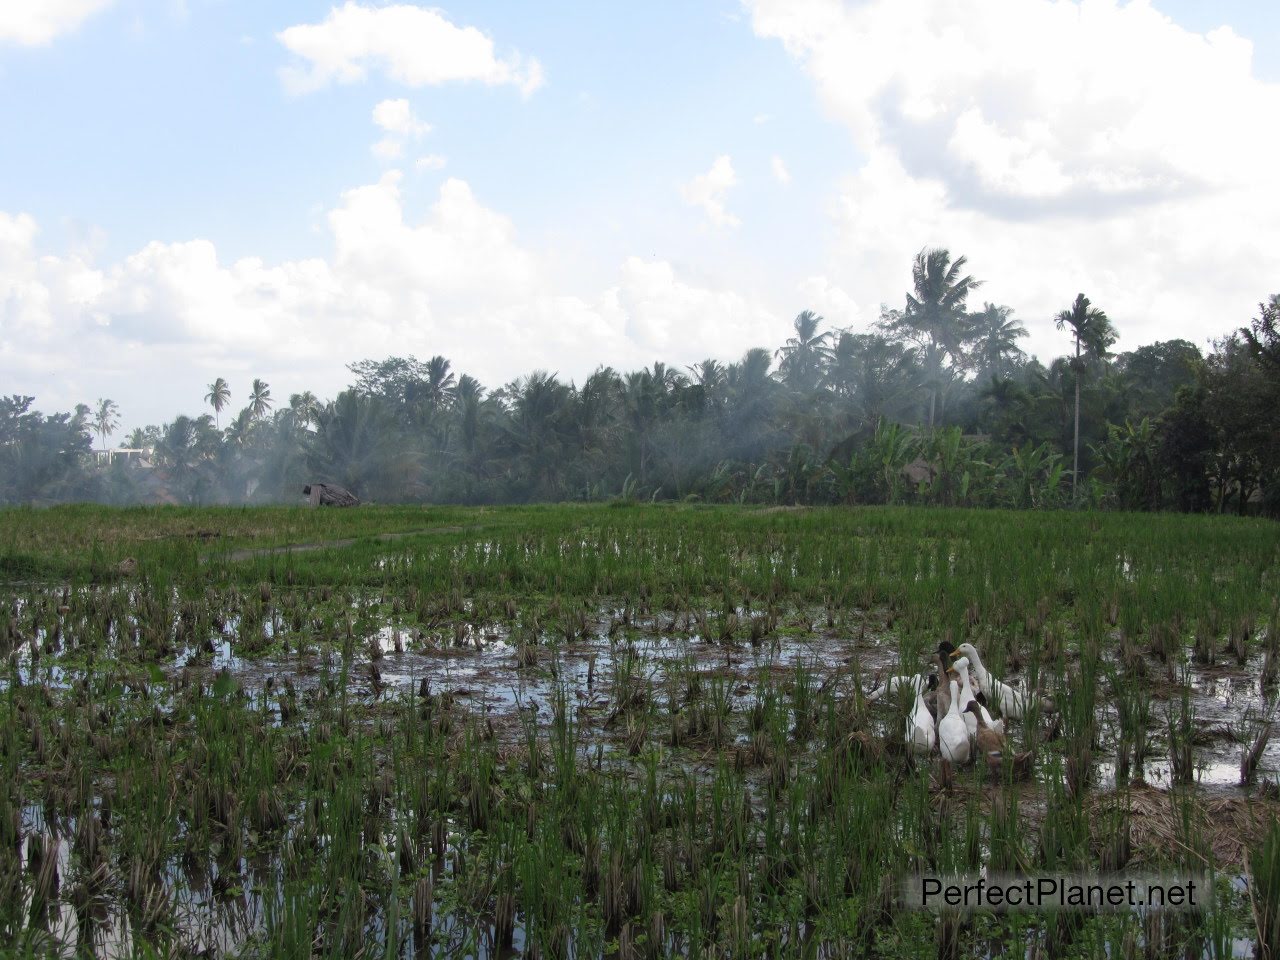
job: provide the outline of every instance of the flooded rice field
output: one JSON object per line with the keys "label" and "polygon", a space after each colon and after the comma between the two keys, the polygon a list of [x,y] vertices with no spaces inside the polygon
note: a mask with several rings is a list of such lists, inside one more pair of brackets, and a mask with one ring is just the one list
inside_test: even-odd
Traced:
{"label": "flooded rice field", "polygon": [[[238,544],[190,552],[169,568],[145,555],[86,577],[17,579],[0,586],[0,763],[0,936],[30,955],[578,957],[1137,956],[1249,957],[1265,942],[1268,898],[1280,891],[1280,737],[1273,737],[1279,658],[1273,570],[1248,557],[1206,572],[1173,533],[1163,552],[1088,548],[1048,536],[1017,558],[973,550],[974,530],[931,517],[928,530],[817,531],[794,518],[753,518],[725,534],[654,530],[629,516],[619,531],[499,533],[461,522],[423,535],[353,537],[296,550]],[[914,873],[1037,873],[1179,871],[1210,878],[1212,901],[1198,911],[1139,914],[930,914],[896,901],[899,878]],[[962,643],[1030,706],[1004,718],[1006,740],[994,761],[952,763],[907,741],[912,691],[883,692],[891,677],[954,678]],[[1275,558],[1275,543],[1263,536],[1258,556]]]}

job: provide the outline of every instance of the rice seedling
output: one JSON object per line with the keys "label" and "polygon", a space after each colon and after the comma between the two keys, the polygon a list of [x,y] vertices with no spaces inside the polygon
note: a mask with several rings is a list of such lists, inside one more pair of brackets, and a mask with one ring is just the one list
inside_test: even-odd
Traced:
{"label": "rice seedling", "polygon": [[[35,541],[53,578],[0,585],[0,936],[20,946],[61,939],[65,951],[221,951],[245,956],[380,955],[717,956],[978,955],[1071,949],[1085,957],[1189,943],[1259,938],[1250,911],[1225,893],[1200,927],[974,914],[937,920],[902,910],[892,897],[899,877],[912,870],[1113,869],[1156,861],[1162,848],[1136,810],[1150,791],[1170,798],[1159,822],[1169,859],[1239,873],[1275,803],[1265,791],[1277,763],[1270,740],[1227,741],[1217,732],[1266,707],[1257,694],[1275,634],[1272,579],[1280,548],[1270,526],[1229,519],[900,511],[538,507],[479,511],[375,509],[322,522],[298,511],[49,511]],[[874,674],[927,672],[941,638],[975,643],[991,673],[1032,696],[1023,718],[1005,717],[1011,751],[1030,756],[1025,782],[960,767],[949,795],[939,791],[936,758],[909,759],[895,698],[864,702]],[[1204,798],[1238,796],[1256,811],[1232,826],[1205,818]],[[14,513],[0,526],[0,554],[34,532],[28,517]],[[344,545],[295,553],[261,553],[284,544],[344,539]],[[193,526],[220,534],[194,544],[174,534]],[[1162,769],[1179,782],[1176,796],[1163,793]],[[1238,678],[1250,693],[1216,694]],[[1253,779],[1234,786],[1249,754]],[[377,533],[419,531],[388,544]],[[1211,781],[1225,762],[1230,782]]]}

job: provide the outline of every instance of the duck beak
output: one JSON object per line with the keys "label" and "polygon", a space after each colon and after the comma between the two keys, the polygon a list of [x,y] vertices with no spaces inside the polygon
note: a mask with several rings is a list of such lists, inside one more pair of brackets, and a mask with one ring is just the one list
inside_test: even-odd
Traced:
{"label": "duck beak", "polygon": [[961,655],[960,650],[956,650],[950,653],[950,658],[953,660],[958,659]]}

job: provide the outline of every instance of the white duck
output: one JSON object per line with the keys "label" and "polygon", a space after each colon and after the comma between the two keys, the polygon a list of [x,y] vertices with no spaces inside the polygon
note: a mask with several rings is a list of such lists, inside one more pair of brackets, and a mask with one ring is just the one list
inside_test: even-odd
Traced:
{"label": "white duck", "polygon": [[968,670],[969,663],[968,658],[962,657],[954,661],[953,668],[960,680],[960,700],[958,708],[963,718],[970,737],[976,736],[978,725],[978,717],[973,713],[968,711],[969,704],[974,703],[975,699],[970,682]]}
{"label": "white duck", "polygon": [[966,764],[970,757],[970,739],[967,727],[959,709],[960,690],[954,679],[949,682],[950,694],[950,709],[938,724],[937,735],[940,753],[944,759],[954,764]]}
{"label": "white duck", "polygon": [[952,655],[954,657],[963,657],[971,663],[980,689],[988,700],[996,704],[1002,716],[1020,720],[1024,715],[1029,703],[1028,696],[1025,692],[1000,681],[987,671],[975,647],[967,642],[960,645]]}
{"label": "white duck", "polygon": [[926,688],[927,678],[919,674],[909,676],[893,676],[888,679],[884,686],[872,691],[866,695],[867,702],[876,702],[886,695],[891,694],[901,688],[906,687],[912,689],[918,694],[922,694]]}
{"label": "white duck", "polygon": [[907,722],[907,743],[916,753],[927,756],[935,749],[937,738],[934,719],[927,707],[921,692],[917,690],[913,711]]}

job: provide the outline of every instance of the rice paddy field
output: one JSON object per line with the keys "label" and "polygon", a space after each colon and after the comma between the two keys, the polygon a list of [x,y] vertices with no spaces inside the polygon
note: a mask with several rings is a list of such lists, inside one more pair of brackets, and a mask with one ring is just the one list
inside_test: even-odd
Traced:
{"label": "rice paddy field", "polygon": [[[1280,657],[1280,526],[1224,517],[901,509],[795,509],[617,504],[523,508],[183,509],[70,507],[0,514],[0,949],[13,956],[476,957],[1250,957],[1280,950],[1280,737],[1271,739]],[[1043,692],[1054,704],[1007,723],[1010,749],[1029,756],[1025,777],[908,754],[903,729],[912,696],[867,698],[889,676],[930,670],[939,641],[974,644],[993,674]],[[939,914],[905,908],[898,882],[910,873],[973,874],[1165,870],[1208,877],[1212,901],[1195,912]]]}

